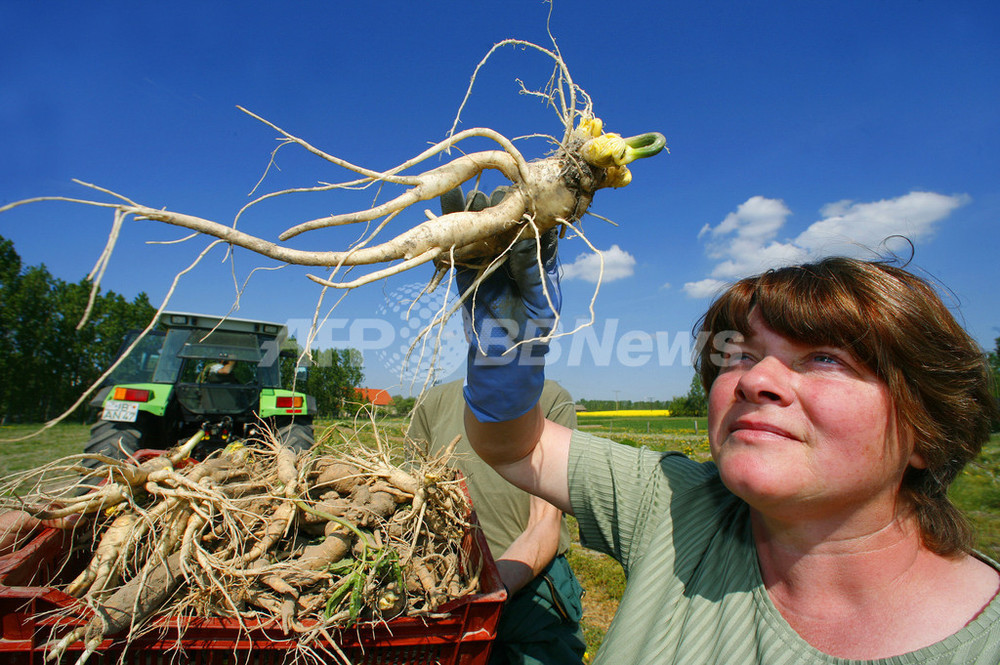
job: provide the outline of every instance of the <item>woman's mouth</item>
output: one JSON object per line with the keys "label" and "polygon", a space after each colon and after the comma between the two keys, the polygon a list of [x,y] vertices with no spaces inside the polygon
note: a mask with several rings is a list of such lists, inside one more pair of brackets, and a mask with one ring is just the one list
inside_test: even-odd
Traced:
{"label": "woman's mouth", "polygon": [[765,434],[770,434],[791,439],[797,439],[790,432],[774,424],[747,418],[740,418],[730,426],[730,433],[740,431]]}

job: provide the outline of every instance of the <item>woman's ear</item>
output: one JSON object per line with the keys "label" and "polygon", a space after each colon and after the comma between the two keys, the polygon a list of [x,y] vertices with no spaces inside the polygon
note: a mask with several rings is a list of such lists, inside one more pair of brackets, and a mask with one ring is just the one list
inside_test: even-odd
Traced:
{"label": "woman's ear", "polygon": [[921,453],[916,450],[916,437],[912,427],[907,426],[901,423],[898,413],[892,419],[892,428],[895,432],[901,446],[908,447],[911,451],[908,461],[908,466],[917,469],[926,469],[927,465],[926,461]]}

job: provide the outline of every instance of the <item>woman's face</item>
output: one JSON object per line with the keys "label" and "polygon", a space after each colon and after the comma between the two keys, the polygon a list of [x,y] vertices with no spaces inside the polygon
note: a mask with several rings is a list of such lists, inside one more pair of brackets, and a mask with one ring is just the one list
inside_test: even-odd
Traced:
{"label": "woman's face", "polygon": [[784,520],[819,519],[869,515],[880,521],[893,513],[903,472],[909,464],[920,465],[919,459],[897,437],[892,405],[886,385],[842,348],[805,345],[787,339],[767,327],[756,313],[751,314],[751,331],[747,338],[726,348],[724,365],[709,392],[709,435],[712,454],[727,487],[765,515]]}

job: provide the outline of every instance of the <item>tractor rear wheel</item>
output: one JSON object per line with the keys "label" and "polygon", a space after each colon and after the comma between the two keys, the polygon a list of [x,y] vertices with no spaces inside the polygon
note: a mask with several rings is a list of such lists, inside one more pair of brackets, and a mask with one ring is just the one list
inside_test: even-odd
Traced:
{"label": "tractor rear wheel", "polygon": [[312,422],[299,420],[280,427],[277,431],[277,437],[279,442],[297,452],[301,452],[310,449],[314,444],[314,435]]}
{"label": "tractor rear wheel", "polygon": [[[95,455],[102,455],[119,460],[126,460],[142,448],[143,432],[133,423],[106,421],[99,421],[92,426],[89,440],[84,449],[84,454]],[[82,463],[89,468],[95,468],[103,464],[99,460],[87,459]]]}

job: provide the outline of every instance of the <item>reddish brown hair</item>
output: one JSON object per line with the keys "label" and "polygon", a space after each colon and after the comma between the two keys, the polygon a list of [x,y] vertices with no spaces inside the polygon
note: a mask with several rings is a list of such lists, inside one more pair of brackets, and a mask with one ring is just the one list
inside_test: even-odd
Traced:
{"label": "reddish brown hair", "polygon": [[997,408],[990,390],[990,375],[984,352],[960,326],[930,284],[905,270],[883,263],[837,257],[810,264],[774,270],[735,283],[710,306],[699,327],[708,337],[696,364],[707,392],[721,369],[713,356],[722,348],[712,342],[733,330],[748,335],[750,312],[757,311],[766,325],[784,337],[801,343],[842,347],[871,369],[889,388],[901,434],[912,436],[916,451],[928,465],[923,469],[909,468],[900,489],[915,508],[925,544],[935,552],[947,555],[970,550],[972,541],[967,520],[948,498],[946,490],[964,466],[978,454],[989,435],[991,419]]}

